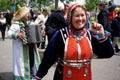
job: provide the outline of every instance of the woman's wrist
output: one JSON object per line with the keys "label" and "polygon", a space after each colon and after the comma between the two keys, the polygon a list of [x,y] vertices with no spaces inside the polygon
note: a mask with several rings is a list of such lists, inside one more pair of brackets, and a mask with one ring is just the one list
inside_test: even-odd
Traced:
{"label": "woman's wrist", "polygon": [[107,37],[105,35],[104,37],[99,39],[100,44],[101,43],[107,40]]}
{"label": "woman's wrist", "polygon": [[105,39],[106,38],[105,34],[101,34],[101,39]]}

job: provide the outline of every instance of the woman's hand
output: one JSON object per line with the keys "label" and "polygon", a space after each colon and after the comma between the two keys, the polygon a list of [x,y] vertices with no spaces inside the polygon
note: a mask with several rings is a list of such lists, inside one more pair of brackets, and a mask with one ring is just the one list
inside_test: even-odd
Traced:
{"label": "woman's hand", "polygon": [[103,39],[104,38],[105,38],[103,26],[101,24],[94,22],[92,22],[92,26],[91,29],[93,33],[97,35],[101,35]]}

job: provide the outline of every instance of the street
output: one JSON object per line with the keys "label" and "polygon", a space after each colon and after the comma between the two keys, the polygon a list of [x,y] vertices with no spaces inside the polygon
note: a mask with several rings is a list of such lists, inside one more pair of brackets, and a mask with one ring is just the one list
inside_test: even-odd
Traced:
{"label": "street", "polygon": [[[91,80],[120,80],[120,54],[116,55],[115,54],[112,58],[106,59],[92,59],[92,75],[93,79]],[[0,37],[0,80],[13,80],[12,65],[12,40],[8,39],[5,39],[5,41],[2,41]],[[55,65],[53,65],[50,69],[48,73],[42,80],[53,80],[53,76],[55,68]],[[40,53],[41,55],[42,57],[42,52]]]}

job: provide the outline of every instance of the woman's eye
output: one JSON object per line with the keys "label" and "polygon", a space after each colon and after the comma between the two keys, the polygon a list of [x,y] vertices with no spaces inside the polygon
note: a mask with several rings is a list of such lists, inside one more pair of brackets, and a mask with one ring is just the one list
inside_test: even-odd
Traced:
{"label": "woman's eye", "polygon": [[79,17],[79,15],[76,15],[76,17]]}
{"label": "woman's eye", "polygon": [[79,15],[75,15],[75,17],[80,17],[81,16],[82,17],[86,15],[83,14],[77,14]]}
{"label": "woman's eye", "polygon": [[84,16],[84,14],[81,14],[81,16]]}

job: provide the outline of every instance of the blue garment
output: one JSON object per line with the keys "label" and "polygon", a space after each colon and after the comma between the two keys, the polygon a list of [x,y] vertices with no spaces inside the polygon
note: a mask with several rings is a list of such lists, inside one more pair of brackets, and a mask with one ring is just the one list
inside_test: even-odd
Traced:
{"label": "blue garment", "polygon": [[90,23],[90,18],[87,18],[86,25],[85,23],[85,28],[89,29]]}
{"label": "blue garment", "polygon": [[[104,31],[105,35],[111,35],[111,33],[109,31],[105,30]],[[103,36],[100,35],[96,35],[96,38],[99,39]]]}
{"label": "blue garment", "polygon": [[[62,35],[61,34],[60,30],[57,30],[50,41],[44,53],[44,55],[41,62],[40,67],[39,65],[39,70],[38,70],[36,75],[41,78],[43,78],[47,73],[49,68],[56,62],[58,62],[58,60],[61,61],[59,60],[63,60],[64,56],[64,48],[65,46]],[[91,42],[93,50],[93,54],[94,53],[100,58],[109,58],[113,56],[114,52],[113,48],[108,38],[106,41],[105,41],[101,43],[94,37],[93,37],[91,32],[90,32],[91,34],[90,34],[92,38]],[[52,80],[63,80],[63,67],[59,62],[55,71],[54,79]]]}

